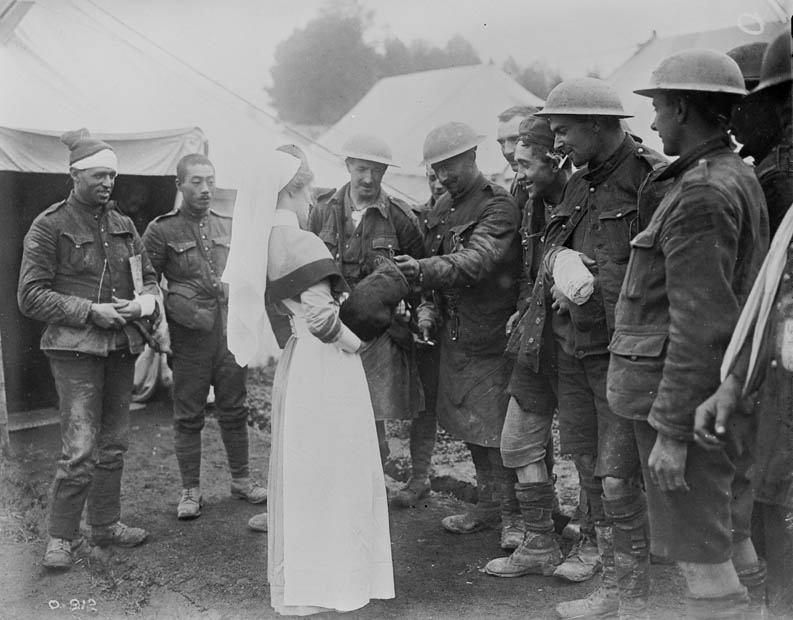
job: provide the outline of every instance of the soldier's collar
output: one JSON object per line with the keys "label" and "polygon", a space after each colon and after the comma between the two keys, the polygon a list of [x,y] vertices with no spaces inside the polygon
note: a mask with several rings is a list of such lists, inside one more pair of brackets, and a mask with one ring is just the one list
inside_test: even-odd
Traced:
{"label": "soldier's collar", "polygon": [[700,159],[716,151],[727,149],[730,150],[730,142],[728,134],[724,134],[703,143],[697,147],[682,155],[675,161],[665,168],[663,172],[657,177],[656,181],[662,181],[667,179],[676,177],[691,167]]}
{"label": "soldier's collar", "polygon": [[592,185],[596,185],[601,183],[607,179],[614,171],[636,148],[636,142],[626,133],[622,142],[615,152],[605,161],[594,169],[590,170],[584,174],[584,178]]}

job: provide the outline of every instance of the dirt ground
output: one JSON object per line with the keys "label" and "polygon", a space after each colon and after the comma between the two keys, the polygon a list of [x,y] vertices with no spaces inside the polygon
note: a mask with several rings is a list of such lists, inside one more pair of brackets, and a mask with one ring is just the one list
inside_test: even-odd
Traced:
{"label": "dirt ground", "polygon": [[[69,572],[50,572],[39,565],[44,548],[47,495],[61,441],[57,425],[11,433],[14,460],[0,465],[0,620],[84,619],[185,620],[265,620],[278,617],[270,606],[266,575],[266,535],[247,530],[247,519],[263,509],[230,497],[227,467],[216,421],[209,419],[205,431],[201,482],[206,506],[199,520],[183,522],[174,517],[179,490],[178,473],[172,446],[170,402],[164,397],[133,413],[132,443],[126,461],[122,502],[124,522],[149,529],[149,542],[137,549],[104,551],[85,544],[77,565]],[[586,595],[600,580],[574,585],[541,576],[499,580],[482,572],[488,560],[503,555],[495,529],[463,537],[447,533],[439,526],[441,517],[464,510],[472,496],[473,469],[463,445],[443,439],[433,458],[433,494],[416,509],[390,511],[396,599],[374,602],[345,616],[352,620],[389,619],[478,620],[483,618],[533,620],[554,618],[554,604]],[[255,414],[251,437],[251,468],[261,480],[266,480],[269,440],[267,376],[258,373],[253,377],[250,403]],[[675,620],[682,618],[682,582],[674,566],[653,565],[653,618]],[[403,427],[391,426],[392,461],[386,470],[396,478],[404,477],[407,454]],[[557,469],[563,507],[571,512],[577,492],[575,474],[569,462],[561,461]]]}

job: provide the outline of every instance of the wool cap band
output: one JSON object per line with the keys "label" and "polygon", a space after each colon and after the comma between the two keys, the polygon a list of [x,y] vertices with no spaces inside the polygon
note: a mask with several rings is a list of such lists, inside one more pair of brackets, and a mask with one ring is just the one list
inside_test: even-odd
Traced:
{"label": "wool cap band", "polygon": [[69,167],[82,170],[95,167],[106,167],[117,171],[117,158],[110,145],[97,138],[91,136],[87,129],[83,128],[78,130],[68,132],[62,135],[60,139],[70,150]]}

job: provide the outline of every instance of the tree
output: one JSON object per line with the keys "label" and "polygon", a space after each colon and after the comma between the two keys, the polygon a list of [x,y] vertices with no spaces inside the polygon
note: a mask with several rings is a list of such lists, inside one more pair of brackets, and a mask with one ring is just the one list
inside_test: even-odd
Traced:
{"label": "tree", "polygon": [[444,48],[433,46],[422,40],[414,40],[408,45],[396,38],[388,38],[382,46],[382,53],[364,40],[364,35],[372,20],[371,13],[366,12],[357,0],[330,0],[320,11],[318,16],[277,46],[275,54],[275,62],[271,70],[272,87],[267,89],[281,120],[303,124],[332,124],[349,111],[380,78],[425,70],[472,64],[480,62],[477,52],[467,40],[458,35],[451,38]]}
{"label": "tree", "polygon": [[336,12],[325,10],[301,30],[297,30],[276,48],[274,65],[271,71],[273,85],[268,91],[281,118],[286,121],[309,124],[331,124],[343,116],[371,87],[377,79],[379,60],[377,52],[363,41],[364,21],[361,13],[351,14],[349,10]]}

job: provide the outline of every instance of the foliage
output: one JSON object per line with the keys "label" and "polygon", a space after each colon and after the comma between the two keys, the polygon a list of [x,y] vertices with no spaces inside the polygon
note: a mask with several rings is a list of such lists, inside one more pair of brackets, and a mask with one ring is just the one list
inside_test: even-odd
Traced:
{"label": "foliage", "polygon": [[426,41],[418,40],[406,44],[397,38],[389,38],[382,45],[382,51],[378,50],[376,45],[365,40],[365,34],[371,23],[371,14],[363,10],[357,0],[329,0],[317,16],[278,45],[271,74],[272,84],[268,91],[281,119],[288,122],[306,124],[332,124],[349,111],[380,78],[411,72],[480,63],[479,56],[471,44],[458,34],[442,48],[429,45]]}

